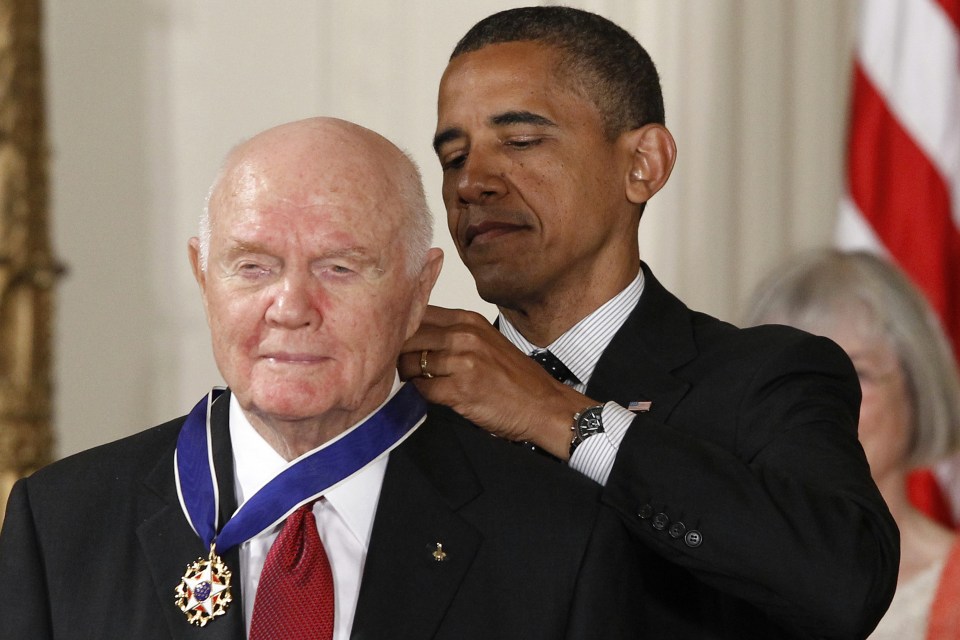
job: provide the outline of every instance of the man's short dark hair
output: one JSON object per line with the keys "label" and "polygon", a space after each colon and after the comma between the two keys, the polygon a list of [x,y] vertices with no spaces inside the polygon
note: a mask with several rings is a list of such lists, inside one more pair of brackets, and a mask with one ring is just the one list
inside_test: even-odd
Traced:
{"label": "man's short dark hair", "polygon": [[524,41],[538,42],[555,48],[560,52],[557,71],[559,77],[571,83],[571,87],[593,102],[601,112],[606,133],[611,139],[626,131],[651,123],[664,124],[664,106],[658,74],[651,58],[641,45],[625,30],[601,16],[575,8],[555,6],[537,6],[512,9],[493,14],[474,25],[456,45],[450,59],[493,44]]}

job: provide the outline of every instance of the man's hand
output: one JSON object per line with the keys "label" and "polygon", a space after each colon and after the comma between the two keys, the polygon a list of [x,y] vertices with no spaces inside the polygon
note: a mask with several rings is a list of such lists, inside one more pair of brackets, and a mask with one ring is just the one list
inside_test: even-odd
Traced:
{"label": "man's hand", "polygon": [[515,347],[481,315],[473,312],[429,306],[416,334],[406,341],[397,365],[402,379],[412,381],[429,401],[448,406],[487,431],[509,440],[531,442],[565,461],[569,456],[572,420],[575,413],[597,403],[551,377],[534,361]]}

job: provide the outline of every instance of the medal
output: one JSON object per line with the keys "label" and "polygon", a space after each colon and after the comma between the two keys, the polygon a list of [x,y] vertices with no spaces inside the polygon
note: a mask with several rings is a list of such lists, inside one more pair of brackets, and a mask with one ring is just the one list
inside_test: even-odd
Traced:
{"label": "medal", "polygon": [[174,458],[174,475],[181,506],[188,522],[203,544],[210,547],[209,556],[190,563],[175,590],[175,604],[186,616],[188,622],[201,627],[226,612],[231,602],[231,572],[217,553],[217,548],[225,552],[277,525],[301,505],[314,500],[370,463],[395,448],[421,424],[426,415],[427,403],[411,384],[403,384],[395,394],[363,421],[329,442],[289,463],[285,469],[245,502],[220,529],[218,524],[219,500],[217,479],[212,460],[212,443],[210,423],[210,407],[224,390],[216,387],[192,409],[180,431]]}
{"label": "medal", "polygon": [[216,617],[225,614],[233,599],[230,590],[231,572],[216,553],[216,545],[212,543],[208,559],[200,558],[188,565],[182,580],[175,590],[176,604],[185,614],[189,623],[202,627]]}

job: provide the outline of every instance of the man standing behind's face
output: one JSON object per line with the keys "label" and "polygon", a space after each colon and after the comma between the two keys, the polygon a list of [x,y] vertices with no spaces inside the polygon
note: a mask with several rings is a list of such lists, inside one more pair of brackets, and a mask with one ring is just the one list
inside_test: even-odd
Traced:
{"label": "man standing behind's face", "polygon": [[[483,298],[500,306],[517,328],[534,330],[546,342],[623,289],[636,275],[640,266],[636,230],[642,204],[664,183],[672,168],[675,151],[671,136],[658,120],[631,123],[621,132],[622,124],[609,122],[592,97],[601,88],[577,77],[580,67],[567,67],[563,51],[540,41],[503,42],[454,55],[440,84],[437,131],[433,142],[443,171],[443,196],[452,237]],[[540,319],[546,313],[552,314],[549,323]]]}

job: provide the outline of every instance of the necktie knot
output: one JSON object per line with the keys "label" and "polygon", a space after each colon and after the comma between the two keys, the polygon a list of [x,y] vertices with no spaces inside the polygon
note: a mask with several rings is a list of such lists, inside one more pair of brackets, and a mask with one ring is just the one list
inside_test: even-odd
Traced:
{"label": "necktie knot", "polygon": [[311,568],[308,564],[312,560],[311,556],[316,552],[317,545],[321,544],[315,524],[307,523],[306,518],[313,519],[312,502],[300,507],[288,516],[284,524],[284,530],[288,532],[289,539],[288,543],[277,546],[276,560],[283,571],[297,571],[308,574]]}
{"label": "necktie knot", "polygon": [[571,382],[578,383],[578,379],[558,357],[548,350],[544,349],[530,354],[530,357],[543,367],[549,374],[557,380],[563,383]]}

